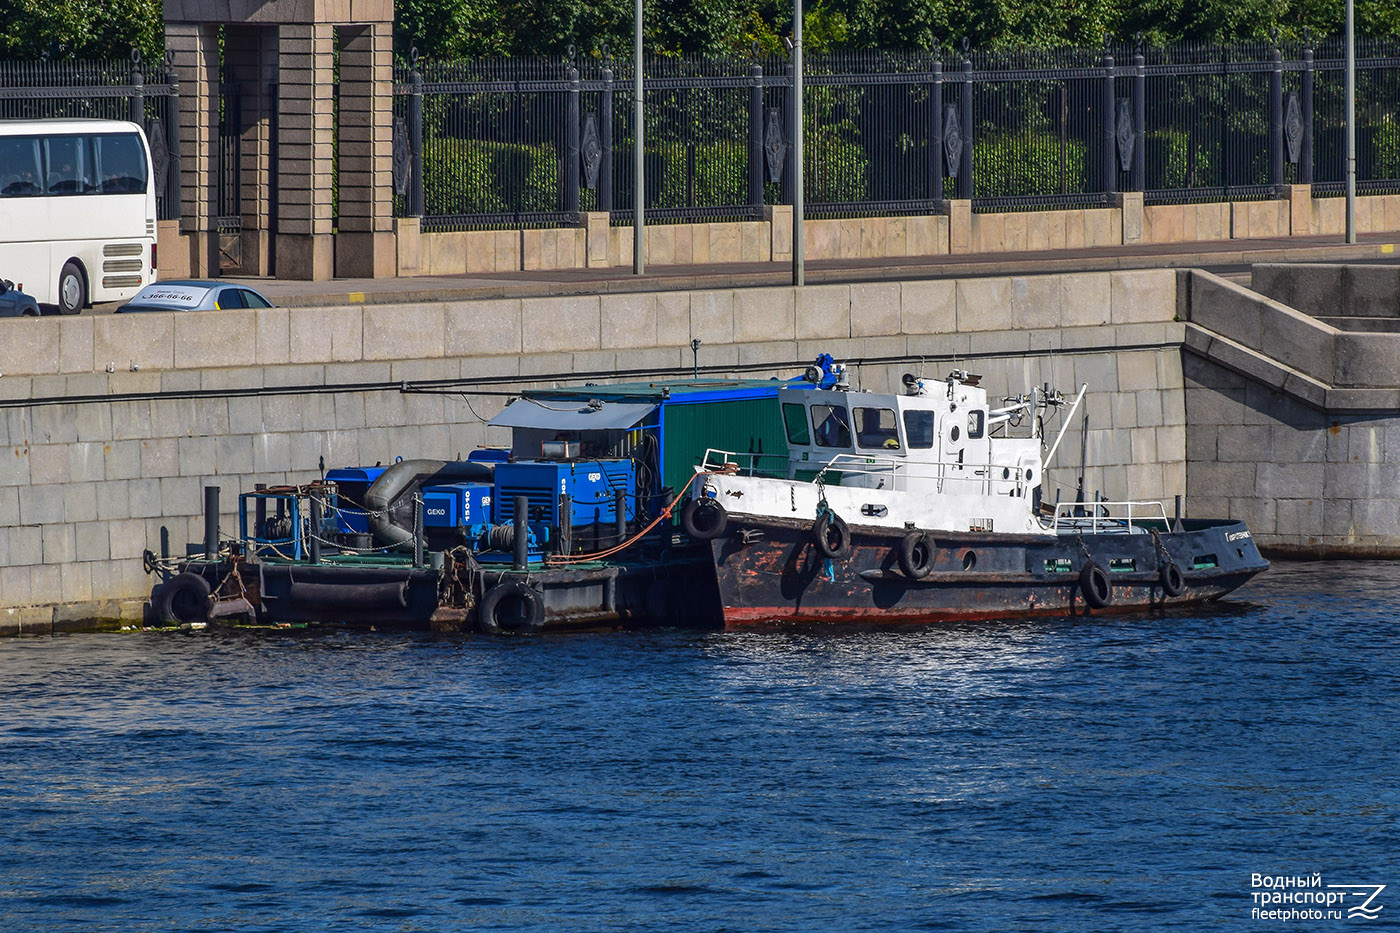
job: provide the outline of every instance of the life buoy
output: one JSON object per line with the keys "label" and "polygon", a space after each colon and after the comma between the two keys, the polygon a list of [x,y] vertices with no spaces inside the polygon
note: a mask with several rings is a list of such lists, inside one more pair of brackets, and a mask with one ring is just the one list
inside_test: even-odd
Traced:
{"label": "life buoy", "polygon": [[209,582],[200,574],[186,571],[176,575],[156,589],[152,602],[152,612],[159,621],[166,625],[180,625],[207,622],[209,617],[211,588]]}
{"label": "life buoy", "polygon": [[1169,560],[1160,567],[1159,578],[1163,593],[1168,597],[1175,598],[1185,593],[1186,585],[1183,574],[1179,566],[1175,561]]}
{"label": "life buoy", "polygon": [[1081,592],[1085,602],[1091,608],[1100,609],[1110,605],[1113,599],[1112,582],[1108,573],[1103,566],[1093,561],[1087,561],[1081,571],[1079,579]]}
{"label": "life buoy", "polygon": [[828,510],[822,512],[813,526],[812,535],[816,549],[824,557],[830,559],[845,559],[851,553],[851,540],[847,524],[834,512]]}
{"label": "life buoy", "polygon": [[727,512],[722,504],[715,500],[707,497],[699,497],[690,500],[683,509],[681,515],[681,525],[684,532],[695,540],[707,541],[719,536],[727,527]]}
{"label": "life buoy", "polygon": [[542,596],[533,588],[520,580],[507,580],[488,590],[478,608],[478,625],[481,631],[492,634],[505,633],[532,632],[540,630],[544,623],[544,608]]}
{"label": "life buoy", "polygon": [[917,531],[911,531],[902,539],[898,552],[898,562],[902,574],[912,580],[924,579],[931,571],[933,564],[933,552],[926,535]]}

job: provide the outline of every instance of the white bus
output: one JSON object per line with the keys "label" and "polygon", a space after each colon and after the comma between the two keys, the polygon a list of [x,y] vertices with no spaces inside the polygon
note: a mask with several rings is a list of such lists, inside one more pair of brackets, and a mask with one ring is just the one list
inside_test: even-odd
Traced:
{"label": "white bus", "polygon": [[56,305],[63,314],[74,314],[91,303],[124,300],[155,280],[157,217],[154,174],[145,135],[136,123],[104,120],[0,120],[0,276],[18,283],[41,304]]}

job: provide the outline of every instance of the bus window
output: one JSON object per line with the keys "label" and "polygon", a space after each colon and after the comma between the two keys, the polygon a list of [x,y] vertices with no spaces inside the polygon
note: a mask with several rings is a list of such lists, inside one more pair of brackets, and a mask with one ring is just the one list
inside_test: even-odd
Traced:
{"label": "bus window", "polygon": [[868,449],[899,449],[898,429],[895,413],[892,409],[859,407],[854,410],[856,418],[858,446]]}
{"label": "bus window", "polygon": [[36,195],[43,193],[43,188],[40,182],[40,153],[39,140],[32,138],[15,137],[0,139],[0,196],[9,197]]}
{"label": "bus window", "polygon": [[929,449],[933,447],[935,434],[935,419],[934,412],[927,410],[912,410],[904,410],[904,418],[906,438],[909,448],[920,449]]}
{"label": "bus window", "polygon": [[812,420],[815,430],[817,446],[849,448],[851,444],[851,433],[846,409],[842,406],[811,405]]}
{"label": "bus window", "polygon": [[788,441],[790,445],[810,445],[810,437],[807,426],[805,407],[797,403],[783,403],[782,410]]}
{"label": "bus window", "polygon": [[97,176],[102,194],[143,193],[146,189],[146,159],[140,140],[135,134],[94,136]]}
{"label": "bus window", "polygon": [[86,144],[88,138],[81,136],[53,136],[44,141],[48,194],[74,194],[87,193],[94,190]]}

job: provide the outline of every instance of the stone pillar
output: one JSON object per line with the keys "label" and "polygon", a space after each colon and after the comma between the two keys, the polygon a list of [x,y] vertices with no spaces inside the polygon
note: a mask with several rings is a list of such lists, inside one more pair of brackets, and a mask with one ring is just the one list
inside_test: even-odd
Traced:
{"label": "stone pillar", "polygon": [[181,201],[181,231],[188,239],[190,251],[188,271],[194,277],[206,277],[218,272],[218,245],[216,232],[211,229],[216,195],[216,153],[218,133],[218,39],[216,26],[198,23],[168,22],[165,27],[166,45],[172,57],[172,66],[180,81]]}
{"label": "stone pillar", "polygon": [[792,204],[764,205],[763,212],[764,220],[769,224],[770,234],[770,259],[774,262],[792,262],[794,228]]}
{"label": "stone pillar", "polygon": [[278,188],[276,250],[276,272],[281,279],[324,280],[333,275],[332,198],[332,174],[334,166],[333,121],[334,70],[334,25],[322,23],[313,25],[282,25],[278,27],[279,74],[278,95]]}
{"label": "stone pillar", "polygon": [[1121,193],[1115,196],[1122,217],[1122,243],[1126,245],[1141,242],[1143,235],[1143,226],[1144,212],[1143,193],[1139,191]]}
{"label": "stone pillar", "polygon": [[949,253],[968,253],[973,251],[971,201],[968,199],[961,198],[945,200],[944,205],[949,218]]}
{"label": "stone pillar", "polygon": [[393,110],[392,27],[388,22],[340,28],[339,201],[335,272],[338,277],[393,277],[396,273],[397,258],[394,238],[392,156]]}
{"label": "stone pillar", "polygon": [[1284,196],[1290,209],[1289,228],[1290,236],[1304,236],[1313,234],[1311,184],[1294,184],[1284,186]]}
{"label": "stone pillar", "polygon": [[610,213],[605,211],[580,212],[580,224],[585,231],[585,256],[587,268],[601,268],[610,266],[609,248],[611,236]]}
{"label": "stone pillar", "polygon": [[241,100],[243,132],[241,137],[240,192],[242,227],[239,274],[270,275],[271,270],[272,128],[276,103],[272,92],[278,80],[277,63],[278,45],[276,29],[264,26],[227,26],[225,34],[225,55],[230,79],[236,86]]}

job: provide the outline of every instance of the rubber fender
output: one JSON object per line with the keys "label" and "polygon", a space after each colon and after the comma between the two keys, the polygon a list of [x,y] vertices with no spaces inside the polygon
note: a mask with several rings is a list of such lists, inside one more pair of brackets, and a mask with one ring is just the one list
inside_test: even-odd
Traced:
{"label": "rubber fender", "polygon": [[413,519],[412,494],[422,486],[459,482],[493,483],[494,479],[494,463],[478,461],[446,461],[426,459],[415,459],[396,462],[383,472],[370,486],[365,495],[364,506],[369,513],[368,523],[378,546],[412,546],[413,538]]}
{"label": "rubber fender", "polygon": [[1186,584],[1180,566],[1174,561],[1169,560],[1159,568],[1159,579],[1163,592],[1167,597],[1174,598],[1185,592]]}
{"label": "rubber fender", "polygon": [[1101,609],[1111,604],[1113,600],[1112,583],[1108,573],[1103,566],[1091,560],[1087,562],[1082,569],[1079,578],[1081,593],[1086,604],[1093,609]]}
{"label": "rubber fender", "polygon": [[152,610],[157,619],[168,625],[188,624],[209,621],[211,585],[202,575],[188,571],[178,574],[156,588],[152,598]]}
{"label": "rubber fender", "polygon": [[911,530],[901,541],[898,551],[898,564],[903,575],[912,580],[924,579],[931,571],[933,564],[933,550],[925,533]]}
{"label": "rubber fender", "polygon": [[544,625],[544,606],[542,596],[533,588],[520,580],[509,580],[498,584],[487,591],[478,607],[478,626],[481,631],[489,634],[537,632]]}
{"label": "rubber fender", "polygon": [[288,595],[293,606],[306,611],[320,611],[341,612],[352,610],[357,614],[378,611],[390,611],[404,609],[408,604],[408,580],[396,582],[361,584],[330,584],[293,581],[289,587]]}
{"label": "rubber fender", "polygon": [[837,514],[828,510],[820,515],[813,526],[812,535],[816,549],[825,558],[836,560],[848,557],[851,552],[851,539],[849,529],[845,521]]}
{"label": "rubber fender", "polygon": [[684,532],[693,539],[704,541],[718,537],[726,528],[728,519],[726,510],[722,504],[713,499],[703,497],[690,500],[681,512],[681,525]]}

